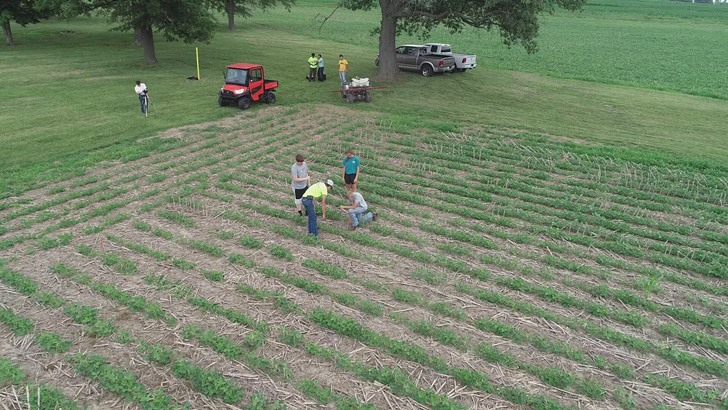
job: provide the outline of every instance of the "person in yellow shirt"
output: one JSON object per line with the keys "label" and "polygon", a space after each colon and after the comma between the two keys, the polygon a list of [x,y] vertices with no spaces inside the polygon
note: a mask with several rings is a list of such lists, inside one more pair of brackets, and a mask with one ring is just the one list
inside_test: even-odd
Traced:
{"label": "person in yellow shirt", "polygon": [[314,81],[316,80],[316,76],[318,69],[318,62],[319,60],[315,57],[315,53],[311,53],[311,57],[308,58],[309,71],[309,75],[307,78],[308,81]]}
{"label": "person in yellow shirt", "polygon": [[347,83],[346,77],[346,74],[348,70],[349,62],[345,59],[343,55],[340,55],[338,64],[339,70],[339,74],[342,86],[343,85]]}
{"label": "person in yellow shirt", "polygon": [[308,216],[308,234],[318,237],[317,217],[315,211],[315,199],[321,198],[322,208],[322,219],[326,221],[326,198],[328,194],[334,188],[333,180],[329,179],[325,182],[319,182],[312,185],[304,192],[302,199],[302,204]]}

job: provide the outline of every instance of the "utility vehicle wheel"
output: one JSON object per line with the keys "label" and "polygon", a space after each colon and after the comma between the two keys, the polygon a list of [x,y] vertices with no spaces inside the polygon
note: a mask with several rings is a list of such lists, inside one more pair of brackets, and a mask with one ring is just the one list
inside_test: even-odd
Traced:
{"label": "utility vehicle wheel", "polygon": [[421,66],[421,74],[426,77],[428,77],[432,76],[434,72],[432,67],[429,65],[425,64]]}
{"label": "utility vehicle wheel", "polygon": [[251,103],[251,101],[249,97],[243,97],[238,100],[238,107],[244,110],[249,108]]}
{"label": "utility vehicle wheel", "polygon": [[275,93],[272,93],[272,92],[268,94],[268,97],[266,102],[269,104],[272,104],[276,102],[276,97]]}
{"label": "utility vehicle wheel", "polygon": [[221,96],[218,99],[218,103],[220,107],[223,107],[227,105],[227,104]]}
{"label": "utility vehicle wheel", "polygon": [[371,101],[371,97],[368,91],[365,91],[365,93],[364,98],[365,102],[370,103]]}
{"label": "utility vehicle wheel", "polygon": [[355,96],[351,93],[347,93],[346,96],[346,101],[351,104],[352,103],[354,102],[355,98]]}
{"label": "utility vehicle wheel", "polygon": [[377,66],[378,68],[379,64],[379,58],[376,58],[375,61],[375,66]]}

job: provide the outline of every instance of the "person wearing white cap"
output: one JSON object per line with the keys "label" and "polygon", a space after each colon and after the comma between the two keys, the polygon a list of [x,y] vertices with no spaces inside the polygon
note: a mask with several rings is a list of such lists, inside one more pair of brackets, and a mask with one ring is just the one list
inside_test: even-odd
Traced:
{"label": "person wearing white cap", "polygon": [[318,237],[318,232],[317,219],[315,211],[315,207],[314,200],[321,197],[322,209],[322,219],[326,221],[326,195],[332,190],[334,185],[332,180],[329,179],[325,182],[319,182],[312,185],[303,193],[302,204],[307,213],[308,219],[308,234]]}

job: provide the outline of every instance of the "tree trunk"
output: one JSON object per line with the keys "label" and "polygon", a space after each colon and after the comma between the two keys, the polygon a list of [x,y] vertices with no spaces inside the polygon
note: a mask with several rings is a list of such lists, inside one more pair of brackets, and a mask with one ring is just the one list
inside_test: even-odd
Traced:
{"label": "tree trunk", "polygon": [[137,47],[141,46],[142,44],[142,39],[141,28],[139,27],[135,27],[134,30],[134,42]]}
{"label": "tree trunk", "polygon": [[395,59],[395,51],[396,31],[397,17],[394,2],[390,0],[380,0],[380,5],[382,17],[380,29],[379,54],[379,76],[382,81],[393,81],[398,72],[398,70]]}
{"label": "tree trunk", "polygon": [[138,27],[143,47],[144,58],[144,62],[148,64],[153,64],[157,63],[155,47],[153,35],[153,28],[151,24],[145,24]]}
{"label": "tree trunk", "polygon": [[228,27],[229,31],[234,31],[235,29],[235,0],[226,0],[226,5],[225,7],[228,18]]}
{"label": "tree trunk", "polygon": [[13,46],[15,45],[13,36],[9,20],[2,24],[6,39],[6,44],[9,46]]}

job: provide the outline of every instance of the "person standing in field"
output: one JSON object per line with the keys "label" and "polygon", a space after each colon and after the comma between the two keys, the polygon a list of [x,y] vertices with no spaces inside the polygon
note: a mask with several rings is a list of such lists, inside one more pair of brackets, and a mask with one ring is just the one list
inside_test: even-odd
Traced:
{"label": "person standing in field", "polygon": [[297,212],[302,216],[302,201],[303,195],[309,186],[310,178],[308,174],[308,167],[303,154],[298,154],[295,158],[295,163],[291,166],[292,185],[292,189],[294,193],[294,201]]}
{"label": "person standing in field", "polygon": [[347,192],[356,191],[360,169],[360,161],[359,157],[354,155],[354,150],[350,148],[347,152],[345,157],[342,162],[343,167],[342,178],[343,183],[346,187]]}
{"label": "person standing in field", "polygon": [[308,58],[309,70],[309,75],[307,78],[308,81],[315,81],[316,79],[316,75],[318,68],[318,60],[315,56],[315,53],[311,53],[311,57]]}
{"label": "person standing in field", "polygon": [[315,211],[315,200],[321,197],[322,211],[322,219],[326,221],[326,198],[328,194],[334,187],[333,181],[329,179],[325,182],[319,182],[312,185],[304,192],[302,200],[303,207],[305,208],[308,218],[308,234],[318,237],[318,232],[317,217]]}
{"label": "person standing in field", "polygon": [[135,92],[137,95],[141,106],[141,110],[142,114],[146,114],[146,112],[148,105],[148,93],[147,86],[141,81],[137,80],[135,84]]}
{"label": "person standing in field", "polygon": [[343,55],[340,55],[338,64],[339,70],[339,74],[342,86],[343,85],[347,83],[346,77],[346,74],[348,70],[349,62],[345,59]]}
{"label": "person standing in field", "polygon": [[318,77],[318,81],[325,81],[324,64],[324,60],[321,54],[318,54],[318,71],[317,73]]}
{"label": "person standing in field", "polygon": [[349,205],[340,205],[339,208],[347,212],[349,217],[349,230],[356,230],[360,224],[375,220],[377,219],[377,215],[371,212],[367,212],[368,206],[362,195],[358,192],[354,191],[349,191],[347,194],[349,202]]}

